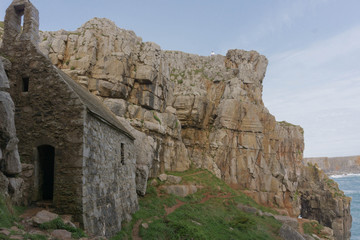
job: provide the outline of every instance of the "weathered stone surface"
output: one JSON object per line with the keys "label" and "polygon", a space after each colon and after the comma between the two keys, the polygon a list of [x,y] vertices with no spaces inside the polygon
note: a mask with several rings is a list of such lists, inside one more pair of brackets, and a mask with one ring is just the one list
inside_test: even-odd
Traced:
{"label": "weathered stone surface", "polygon": [[71,232],[70,232],[66,230],[60,229],[56,229],[51,232],[51,235],[55,238],[61,240],[68,240],[72,239],[71,236]]}
{"label": "weathered stone surface", "polygon": [[177,184],[181,182],[182,180],[182,178],[178,176],[171,175],[167,175],[167,180],[165,180],[169,183],[173,184]]}
{"label": "weathered stone surface", "polygon": [[0,229],[0,234],[2,234],[6,236],[9,236],[10,235],[10,231],[6,229],[2,229],[1,231]]}
{"label": "weathered stone surface", "polygon": [[0,90],[3,91],[5,89],[9,89],[10,87],[8,79],[6,75],[5,68],[4,70],[3,62],[5,59],[6,58],[0,57]]}
{"label": "weathered stone surface", "polygon": [[2,166],[2,170],[5,174],[12,175],[16,174],[21,172],[21,167],[20,160],[17,147],[18,140],[16,136],[16,132],[14,119],[14,115],[15,107],[10,94],[4,91],[1,91],[3,89],[8,89],[9,85],[8,79],[5,73],[3,68],[2,61],[0,61],[0,123],[0,147],[2,154],[3,163]]}
{"label": "weathered stone surface", "polygon": [[[135,179],[136,167],[135,150],[133,141],[126,136],[119,134],[119,132],[110,126],[104,125],[98,121],[95,117],[88,116],[86,120],[84,133],[85,139],[84,145],[85,165],[83,169],[83,209],[86,216],[83,221],[85,228],[92,234],[96,234],[108,236],[114,236],[121,228],[121,222],[131,220],[131,214],[138,210],[138,199],[136,193],[136,184]],[[109,161],[110,155],[115,161]]]}
{"label": "weathered stone surface", "polygon": [[300,229],[299,228],[299,224],[296,218],[289,217],[287,216],[275,215],[274,218],[279,221],[291,227],[296,230]]}
{"label": "weathered stone surface", "polygon": [[352,222],[352,218],[350,214],[350,206],[351,198],[345,196],[343,192],[338,187],[337,183],[327,177],[325,173],[315,165],[310,165],[303,169],[304,173],[301,175],[304,179],[301,180],[299,186],[299,193],[301,200],[301,216],[310,219],[316,219],[321,224],[332,229],[333,233],[335,239],[350,239],[351,234],[350,230]]}
{"label": "weathered stone surface", "polygon": [[253,207],[247,206],[242,204],[238,204],[237,207],[239,209],[243,211],[243,212],[255,214],[258,212],[258,209],[257,209]]}
{"label": "weathered stone surface", "polygon": [[166,181],[168,176],[167,174],[160,174],[158,177],[160,181]]}
{"label": "weathered stone surface", "polygon": [[24,180],[21,178],[9,178],[9,188],[8,186],[9,193],[11,196],[13,203],[16,204],[20,205],[22,203],[23,195],[23,188]]}
{"label": "weathered stone surface", "polygon": [[8,189],[9,181],[7,177],[0,171],[0,194],[7,196],[8,194]]}
{"label": "weathered stone surface", "polygon": [[34,223],[39,225],[53,220],[59,217],[58,216],[58,215],[54,213],[45,210],[41,210],[43,211],[38,212],[32,219]]}
{"label": "weathered stone surface", "polygon": [[173,194],[177,196],[184,197],[190,194],[196,193],[197,191],[197,187],[194,185],[170,185],[166,186],[162,186],[163,189],[169,194]]}
{"label": "weathered stone surface", "polygon": [[285,240],[305,240],[305,239],[301,234],[291,227],[284,223],[280,229],[279,233],[280,237],[281,237]]}

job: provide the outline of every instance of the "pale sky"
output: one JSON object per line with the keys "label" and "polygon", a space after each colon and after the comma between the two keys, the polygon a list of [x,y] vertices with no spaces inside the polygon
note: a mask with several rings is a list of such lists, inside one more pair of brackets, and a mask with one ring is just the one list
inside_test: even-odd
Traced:
{"label": "pale sky", "polygon": [[[325,156],[332,157],[337,156],[360,155],[360,59],[360,1],[352,0],[208,0],[74,0],[50,1],[46,0],[32,0],[31,2],[40,10],[40,30],[74,30],[93,17],[105,17],[113,21],[121,28],[132,30],[145,41],[151,41],[159,44],[163,50],[177,50],[202,55],[208,55],[213,51],[224,56],[228,49],[256,50],[268,58],[269,64],[264,82],[263,97],[265,105],[279,122],[284,120],[303,127],[305,131],[305,157]],[[0,0],[0,19],[4,18],[5,11],[12,0]]]}

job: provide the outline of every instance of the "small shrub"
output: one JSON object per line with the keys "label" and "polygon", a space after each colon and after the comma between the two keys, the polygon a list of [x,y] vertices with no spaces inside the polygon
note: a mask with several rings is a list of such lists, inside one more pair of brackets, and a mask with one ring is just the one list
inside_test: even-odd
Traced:
{"label": "small shrub", "polygon": [[66,63],[66,65],[69,65],[70,61],[71,60],[67,60]]}
{"label": "small shrub", "polygon": [[154,119],[159,122],[160,126],[161,125],[161,121],[157,115],[156,115],[154,111],[153,115]]}
{"label": "small shrub", "polygon": [[178,80],[177,82],[178,84],[182,84],[183,82],[183,80]]}
{"label": "small shrub", "polygon": [[234,228],[241,230],[247,230],[256,224],[255,223],[255,222],[247,217],[241,214],[239,214],[231,220],[230,225],[233,229]]}
{"label": "small shrub", "polygon": [[70,69],[72,70],[75,70],[75,67],[73,66],[72,65]]}

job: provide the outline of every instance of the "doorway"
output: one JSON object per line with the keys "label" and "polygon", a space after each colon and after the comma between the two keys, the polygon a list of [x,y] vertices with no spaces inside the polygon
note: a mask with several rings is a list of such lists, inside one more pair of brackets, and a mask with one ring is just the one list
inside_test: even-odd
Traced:
{"label": "doorway", "polygon": [[39,177],[40,197],[44,200],[53,200],[54,186],[54,164],[55,152],[55,148],[50,145],[42,145],[37,148],[38,152],[39,166]]}

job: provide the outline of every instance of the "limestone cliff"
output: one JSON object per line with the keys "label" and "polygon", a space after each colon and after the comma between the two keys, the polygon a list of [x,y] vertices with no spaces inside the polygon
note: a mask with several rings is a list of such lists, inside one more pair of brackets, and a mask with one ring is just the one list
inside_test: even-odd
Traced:
{"label": "limestone cliff", "polygon": [[[208,169],[235,188],[242,189],[259,202],[273,207],[286,209],[290,215],[297,216],[303,211],[300,207],[305,206],[309,213],[318,209],[327,209],[320,200],[317,208],[301,202],[307,200],[306,194],[317,194],[320,199],[325,196],[337,202],[340,196],[333,196],[327,188],[309,188],[305,181],[311,182],[315,185],[319,184],[320,179],[311,177],[303,164],[303,155],[304,145],[302,128],[285,122],[277,122],[264,105],[262,99],[262,82],[267,68],[267,59],[255,51],[229,50],[225,57],[220,55],[206,57],[174,51],[163,51],[156,43],[144,42],[132,32],[118,28],[111,20],[94,18],[75,31],[42,32],[40,39],[40,46],[43,53],[49,57],[54,65],[61,69],[103,101],[130,130],[136,139],[135,143],[137,150],[137,168],[136,177],[138,194],[145,194],[147,179],[165,171],[184,171],[192,166]],[[345,203],[336,205],[348,214],[329,215],[329,219],[343,218],[343,228],[335,228],[337,239],[348,239],[351,220],[349,209],[350,200]],[[319,214],[307,214],[311,218],[320,220]],[[329,222],[325,221],[326,226],[333,227]]]}
{"label": "limestone cliff", "polygon": [[360,156],[349,156],[347,157],[335,157],[327,158],[329,157],[308,158],[304,158],[304,162],[307,163],[317,164],[325,173],[330,175],[351,174],[359,174],[360,172]]}

